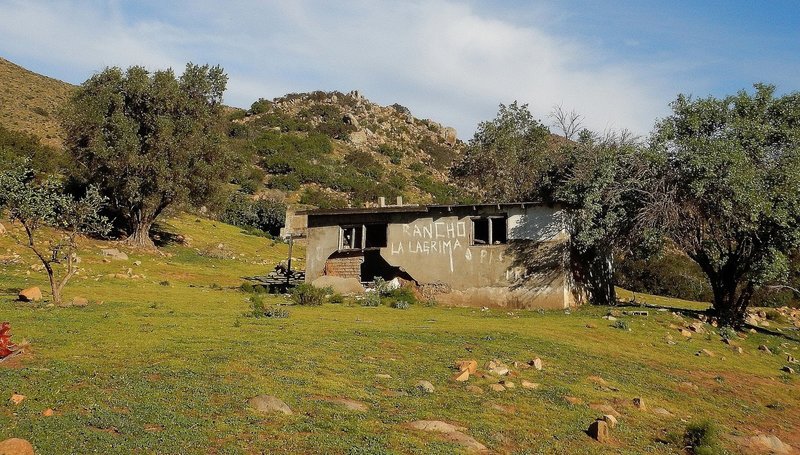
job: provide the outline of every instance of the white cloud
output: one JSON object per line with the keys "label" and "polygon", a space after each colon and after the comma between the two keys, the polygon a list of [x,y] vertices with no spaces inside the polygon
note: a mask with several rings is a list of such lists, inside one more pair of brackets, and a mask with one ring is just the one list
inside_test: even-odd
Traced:
{"label": "white cloud", "polygon": [[479,121],[494,117],[498,104],[516,100],[529,103],[534,114],[546,122],[546,113],[556,103],[583,113],[590,128],[627,127],[646,134],[656,117],[663,114],[673,93],[665,89],[662,78],[646,67],[607,60],[600,49],[553,35],[537,24],[537,16],[530,16],[523,25],[481,15],[468,5],[443,1],[314,3],[229,2],[225,4],[194,2],[138,5],[143,12],[128,11],[116,4],[40,3],[21,1],[6,5],[0,21],[0,51],[6,55],[25,55],[27,59],[70,68],[68,72],[87,75],[108,65],[125,66],[142,63],[151,68],[171,66],[179,70],[186,61],[220,63],[231,76],[226,101],[243,107],[260,97],[272,98],[291,91],[360,89],[368,97],[383,104],[398,102],[410,108],[414,114],[457,127],[462,138],[468,138]]}

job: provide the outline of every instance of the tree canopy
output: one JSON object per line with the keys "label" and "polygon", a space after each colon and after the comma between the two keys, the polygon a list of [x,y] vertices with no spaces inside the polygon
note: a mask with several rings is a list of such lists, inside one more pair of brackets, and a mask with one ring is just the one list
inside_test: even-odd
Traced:
{"label": "tree canopy", "polygon": [[762,284],[785,276],[788,271],[788,256],[800,246],[800,92],[776,97],[774,86],[757,84],[753,94],[744,91],[722,98],[709,97],[696,99],[681,95],[672,104],[672,114],[657,124],[652,140],[652,147],[657,156],[661,177],[653,181],[650,201],[646,210],[647,219],[700,266],[708,278],[714,295],[713,309],[725,323],[740,325],[754,291]]}
{"label": "tree canopy", "polygon": [[179,78],[170,69],[151,72],[137,65],[123,71],[115,67],[106,69],[85,82],[71,99],[64,113],[62,122],[66,133],[65,144],[74,162],[73,175],[80,183],[97,185],[104,196],[108,198],[114,215],[124,221],[131,245],[154,247],[148,233],[155,219],[169,206],[187,201],[199,204],[213,195],[225,180],[226,170],[221,124],[221,101],[228,80],[221,67],[189,64]]}

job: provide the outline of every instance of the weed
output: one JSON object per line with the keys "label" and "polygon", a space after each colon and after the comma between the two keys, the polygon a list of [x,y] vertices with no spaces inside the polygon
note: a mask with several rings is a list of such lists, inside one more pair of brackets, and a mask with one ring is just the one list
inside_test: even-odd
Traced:
{"label": "weed", "polygon": [[367,293],[361,303],[362,306],[367,307],[376,307],[380,306],[381,302],[381,298],[380,293],[376,291],[372,291]]}
{"label": "weed", "polygon": [[253,284],[246,282],[241,284],[239,288],[241,292],[250,293],[254,293],[255,291]]}
{"label": "weed", "polygon": [[397,309],[407,309],[411,306],[408,302],[400,300],[396,301],[395,301],[390,304],[390,307]]}
{"label": "weed", "polygon": [[619,319],[612,324],[612,327],[623,330],[630,330],[629,324],[625,320]]}
{"label": "weed", "polygon": [[334,292],[334,293],[328,296],[328,302],[334,304],[340,304],[344,303],[345,299],[343,295],[337,292]]}
{"label": "weed", "polygon": [[168,287],[169,285],[170,287],[170,282],[166,280],[165,280],[158,283],[162,286]]}
{"label": "weed", "polygon": [[291,297],[292,300],[295,304],[307,306],[317,306],[322,305],[327,295],[332,293],[331,288],[318,288],[310,284],[302,283],[293,289]]}
{"label": "weed", "polygon": [[727,340],[732,340],[736,338],[737,334],[735,330],[731,327],[727,326],[724,326],[719,329],[719,334],[722,339]]}
{"label": "weed", "polygon": [[720,449],[718,445],[717,438],[718,431],[715,425],[710,421],[701,421],[703,422],[690,423],[687,427],[684,436],[683,443],[688,452],[695,455],[711,455],[720,453]]}

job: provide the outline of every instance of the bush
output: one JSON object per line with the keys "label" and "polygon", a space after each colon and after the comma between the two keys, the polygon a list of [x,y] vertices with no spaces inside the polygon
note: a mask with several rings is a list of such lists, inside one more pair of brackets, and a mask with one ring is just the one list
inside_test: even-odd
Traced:
{"label": "bush", "polygon": [[617,319],[612,325],[612,327],[624,330],[629,330],[629,325],[626,320]]}
{"label": "bush", "polygon": [[296,174],[286,174],[284,175],[274,175],[270,177],[267,186],[272,189],[275,189],[287,191],[294,191],[300,189],[301,183]]}
{"label": "bush", "polygon": [[403,150],[401,149],[394,148],[386,144],[382,144],[377,147],[377,152],[383,155],[387,156],[392,164],[400,164],[404,154]]}
{"label": "bush", "polygon": [[344,199],[334,194],[329,193],[316,188],[306,188],[300,198],[300,203],[305,204],[312,205],[322,209],[342,208],[347,206],[347,201]]}
{"label": "bush", "polygon": [[719,335],[720,335],[722,339],[728,340],[732,340],[736,338],[737,338],[737,334],[735,330],[732,328],[728,326],[724,326],[719,329]]}
{"label": "bush", "polygon": [[380,306],[381,302],[381,297],[379,291],[372,291],[366,293],[365,297],[362,301],[361,305],[365,307],[376,307]]}
{"label": "bush", "polygon": [[289,318],[289,313],[287,309],[276,306],[270,306],[265,304],[262,297],[255,295],[251,297],[251,311],[249,315],[256,318],[266,317],[267,318]]}
{"label": "bush", "polygon": [[694,423],[689,424],[686,429],[683,440],[684,447],[688,448],[690,453],[697,455],[711,455],[720,453],[720,447],[718,446],[717,435],[718,432],[715,425],[709,421]]}
{"label": "bush", "polygon": [[382,177],[384,168],[369,152],[359,151],[352,151],[345,156],[344,159],[347,166],[355,170],[365,176],[373,180],[378,180]]}
{"label": "bush", "polygon": [[279,201],[266,199],[254,200],[245,194],[238,192],[234,192],[230,197],[220,218],[220,221],[240,227],[252,227],[268,233],[274,236],[279,234],[280,228],[284,227],[286,207],[285,204]]}
{"label": "bush", "polygon": [[411,306],[410,305],[409,303],[405,301],[400,300],[398,301],[392,302],[390,305],[391,308],[400,309],[407,309]]}
{"label": "bush", "polygon": [[269,111],[272,105],[272,102],[263,98],[260,98],[252,104],[250,110],[247,112],[250,114],[261,114],[265,112]]}
{"label": "bush", "polygon": [[240,285],[240,291],[248,293],[253,293],[255,292],[255,288],[252,284],[248,282],[245,282]]}
{"label": "bush", "polygon": [[318,306],[323,304],[327,295],[332,293],[331,288],[318,288],[310,284],[302,283],[293,289],[291,296],[292,301],[296,304],[306,306]]}
{"label": "bush", "polygon": [[344,303],[345,299],[343,295],[339,293],[336,292],[328,296],[328,302],[334,304],[340,304]]}

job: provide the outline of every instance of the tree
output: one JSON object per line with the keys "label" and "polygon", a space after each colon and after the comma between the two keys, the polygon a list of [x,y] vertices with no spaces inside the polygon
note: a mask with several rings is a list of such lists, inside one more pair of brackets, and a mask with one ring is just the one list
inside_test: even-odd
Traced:
{"label": "tree", "polygon": [[[98,214],[105,200],[95,187],[90,187],[82,198],[76,199],[62,191],[62,185],[53,179],[37,182],[32,171],[25,165],[0,173],[0,207],[8,210],[12,221],[20,222],[25,231],[26,236],[24,240],[16,237],[17,242],[26,246],[38,257],[47,272],[54,304],[62,304],[62,291],[77,271],[76,262],[78,248],[77,239],[80,234],[106,234],[110,228],[108,219]],[[43,233],[42,226],[49,226],[56,229]],[[36,240],[39,234],[46,235],[47,241]],[[64,267],[61,272],[57,273],[57,266]]]}
{"label": "tree", "polygon": [[178,79],[171,69],[150,73],[142,67],[132,66],[123,73],[119,68],[108,68],[84,82],[69,102],[61,119],[66,133],[66,146],[74,160],[73,176],[79,183],[97,185],[103,195],[108,197],[113,213],[125,222],[130,245],[154,248],[149,232],[155,220],[169,206],[187,201],[200,204],[216,192],[225,181],[227,171],[225,151],[222,144],[221,103],[227,77],[220,67],[199,66],[190,63]]}
{"label": "tree", "polygon": [[543,171],[548,165],[548,150],[551,143],[550,131],[532,116],[526,104],[520,105],[515,101],[510,106],[500,105],[498,114],[494,120],[481,122],[461,159],[451,170],[452,175],[459,180],[482,199],[497,201],[520,201],[536,196],[540,182],[538,178],[545,175]]}
{"label": "tree", "polygon": [[735,326],[742,324],[753,293],[761,286],[785,277],[788,269],[788,255],[800,248],[800,113],[800,92],[776,97],[774,86],[757,84],[753,95],[744,91],[720,99],[713,97],[696,99],[681,95],[672,104],[672,114],[657,124],[651,145],[659,157],[661,178],[655,182],[644,215],[652,227],[658,228],[702,268],[713,290],[713,311],[724,324]]}
{"label": "tree", "polygon": [[549,115],[548,115],[554,122],[553,126],[559,128],[566,139],[572,140],[582,129],[583,116],[578,113],[574,110],[567,111],[562,105],[555,105]]}

